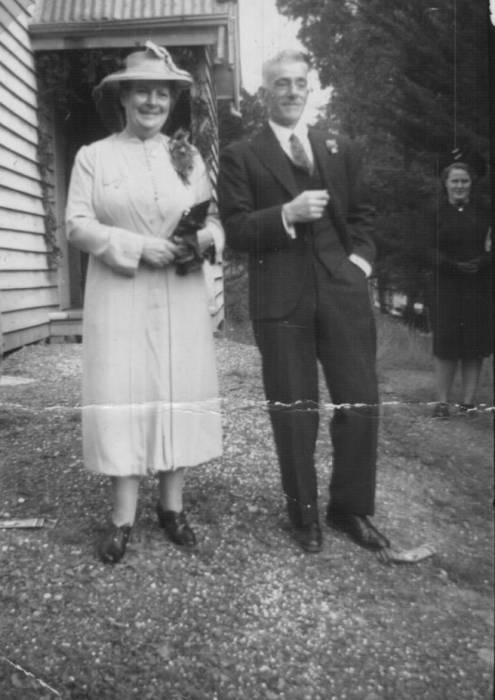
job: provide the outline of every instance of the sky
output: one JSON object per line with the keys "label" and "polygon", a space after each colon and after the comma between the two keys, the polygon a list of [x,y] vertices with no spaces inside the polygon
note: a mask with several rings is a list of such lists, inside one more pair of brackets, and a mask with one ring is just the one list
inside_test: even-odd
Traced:
{"label": "sky", "polygon": [[241,62],[243,85],[251,93],[255,92],[260,84],[261,67],[264,60],[283,48],[303,48],[296,38],[298,26],[295,22],[289,21],[277,13],[275,0],[239,0],[241,55]]}
{"label": "sky", "polygon": [[[261,72],[262,62],[280,50],[289,48],[304,49],[296,37],[298,29],[298,23],[286,19],[277,12],[275,0],[239,0],[242,85],[248,92],[255,93],[261,83]],[[321,91],[316,73],[314,71],[310,77],[310,85],[312,89],[308,103],[307,117],[308,121],[312,121],[318,107],[328,101],[328,90]]]}

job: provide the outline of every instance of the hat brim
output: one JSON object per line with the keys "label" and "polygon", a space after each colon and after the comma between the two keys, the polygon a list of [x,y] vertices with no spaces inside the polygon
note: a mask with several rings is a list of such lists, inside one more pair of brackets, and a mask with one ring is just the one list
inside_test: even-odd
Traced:
{"label": "hat brim", "polygon": [[163,71],[157,72],[153,74],[148,71],[130,71],[129,70],[116,72],[105,77],[93,90],[93,95],[96,96],[105,91],[114,91],[119,89],[121,83],[125,82],[144,81],[155,81],[167,83],[172,83],[180,89],[186,89],[190,87],[194,81],[186,76],[177,76],[176,74]]}

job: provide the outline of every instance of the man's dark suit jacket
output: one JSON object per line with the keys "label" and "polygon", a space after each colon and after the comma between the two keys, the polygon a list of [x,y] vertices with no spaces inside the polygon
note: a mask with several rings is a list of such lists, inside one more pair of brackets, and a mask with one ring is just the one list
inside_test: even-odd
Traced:
{"label": "man's dark suit jacket", "polygon": [[[238,142],[226,148],[221,156],[219,183],[219,205],[228,245],[234,250],[249,252],[249,290],[250,314],[253,319],[273,319],[286,317],[293,310],[300,296],[311,255],[311,236],[304,235],[305,225],[296,225],[297,237],[293,241],[282,224],[281,207],[299,194],[292,167],[271,128],[267,124],[261,133],[249,141]],[[352,252],[373,263],[375,251],[371,236],[372,207],[361,199],[362,195],[359,179],[360,161],[356,146],[346,139],[330,139],[327,133],[309,128],[309,137],[315,159],[323,180],[323,186],[330,194],[327,217],[312,224],[312,236],[318,236],[319,242],[318,256],[331,273],[339,267]]]}

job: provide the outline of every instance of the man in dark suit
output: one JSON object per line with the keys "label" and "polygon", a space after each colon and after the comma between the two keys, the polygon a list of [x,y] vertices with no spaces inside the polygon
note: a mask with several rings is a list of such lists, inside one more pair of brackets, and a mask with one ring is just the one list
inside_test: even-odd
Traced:
{"label": "man in dark suit", "polygon": [[390,543],[368,520],[374,511],[376,451],[378,419],[378,398],[375,368],[375,327],[369,299],[367,281],[374,255],[370,207],[363,202],[359,179],[359,159],[353,144],[307,127],[301,118],[308,98],[308,64],[304,54],[286,50],[265,63],[263,71],[263,92],[269,120],[260,134],[250,141],[239,142],[226,148],[221,157],[219,185],[219,204],[228,244],[232,249],[249,252],[249,303],[255,336],[262,358],[263,378],[290,521],[297,540],[306,551],[315,552],[321,550],[322,538],[317,509],[317,488],[314,453],[319,420],[317,360],[321,364],[335,409],[330,428],[334,454],[327,523],[369,549],[386,548]]}

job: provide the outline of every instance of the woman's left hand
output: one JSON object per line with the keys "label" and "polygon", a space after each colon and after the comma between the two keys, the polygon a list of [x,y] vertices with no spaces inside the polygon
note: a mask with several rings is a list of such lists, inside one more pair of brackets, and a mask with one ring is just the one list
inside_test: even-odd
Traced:
{"label": "woman's left hand", "polygon": [[142,261],[148,265],[155,268],[161,268],[174,262],[184,251],[185,247],[170,240],[148,236],[145,240],[141,256]]}

